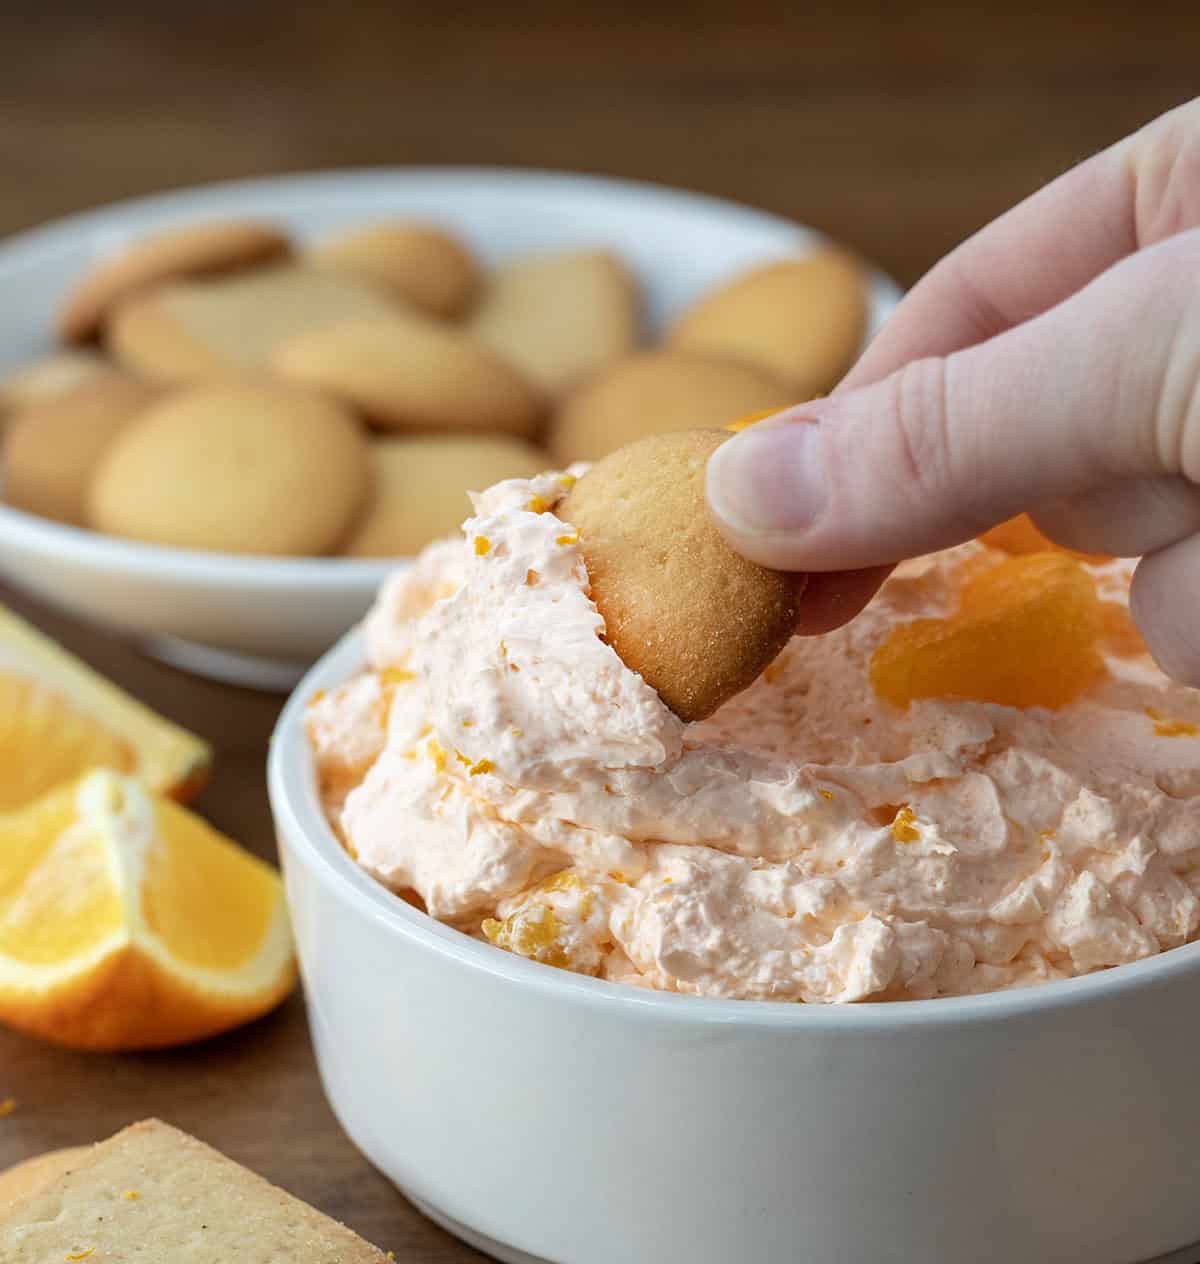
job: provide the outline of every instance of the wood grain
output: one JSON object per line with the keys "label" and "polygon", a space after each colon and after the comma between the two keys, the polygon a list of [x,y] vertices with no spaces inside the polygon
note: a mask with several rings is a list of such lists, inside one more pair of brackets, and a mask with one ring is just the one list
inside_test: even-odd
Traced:
{"label": "wood grain", "polygon": [[[374,164],[475,163],[570,168],[662,182],[748,201],[826,229],[910,283],[952,245],[1053,175],[1200,89],[1195,59],[1200,20],[1195,1],[1142,8],[1124,3],[980,6],[955,4],[802,6],[783,3],[644,5],[628,16],[612,3],[514,0],[508,3],[309,5],[221,0],[202,6],[71,1],[0,15],[5,67],[0,83],[0,164],[6,175],[0,234],[88,206],[179,185],[273,172]],[[0,1121],[0,1166],[52,1147],[92,1141],[150,1113],[186,1128],[344,1221],[404,1261],[448,1263],[481,1258],[427,1223],[356,1153],[328,1112],[316,1078],[302,1006],[296,999],[266,1021],[228,1037],[174,1053],[142,1057],[80,1057],[0,1032],[0,1096],[17,1098],[16,1112]],[[280,699],[197,680],[142,658],[132,647],[0,593],[144,700],[214,741],[217,771],[199,806],[216,825],[266,857],[275,853],[263,778],[266,742]]]}

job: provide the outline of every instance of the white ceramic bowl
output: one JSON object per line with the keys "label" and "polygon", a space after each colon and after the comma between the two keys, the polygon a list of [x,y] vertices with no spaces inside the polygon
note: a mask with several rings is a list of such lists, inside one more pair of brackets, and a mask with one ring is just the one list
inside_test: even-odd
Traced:
{"label": "white ceramic bowl", "polygon": [[[707,287],[750,265],[796,252],[816,240],[815,234],[781,218],[718,200],[641,184],[566,174],[460,168],[410,168],[261,179],[186,190],[114,205],[28,232],[0,245],[0,374],[49,350],[54,312],[63,294],[96,257],[144,234],[183,222],[234,216],[260,217],[283,224],[300,242],[386,216],[427,216],[462,234],[486,263],[530,251],[589,245],[609,246],[628,260],[644,287],[648,328],[652,331]],[[50,523],[0,505],[0,575],[75,614],[148,638],[152,649],[187,667],[267,685],[287,685],[365,611],[387,565],[337,559],[258,559],[144,546]],[[892,282],[875,273],[872,283],[872,330],[880,324],[899,296]]]}
{"label": "white ceramic bowl", "polygon": [[271,744],[269,783],[318,1060],[327,1094],[343,1126],[369,1159],[435,1220],[502,1260],[562,1264],[901,1264],[1132,1264],[1158,1257],[1196,1260],[1183,1246],[1200,1241],[1197,1153],[1200,1137],[1196,1052],[1200,1045],[1200,943],[1083,978],[979,997],[835,1007],[720,1001],[652,993],[562,972],[517,958],[435,922],[373,882],[339,847],[320,810],[303,729],[304,702],[316,688],[336,686],[362,666],[361,640],[352,633],[314,668],[286,706]]}

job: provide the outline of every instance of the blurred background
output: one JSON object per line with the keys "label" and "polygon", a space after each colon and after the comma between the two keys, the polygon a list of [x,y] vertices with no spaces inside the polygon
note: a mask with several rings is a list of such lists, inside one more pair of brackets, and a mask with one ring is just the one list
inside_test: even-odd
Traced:
{"label": "blurred background", "polygon": [[5,177],[0,233],[12,232],[73,210],[166,187],[273,172],[376,164],[469,163],[569,168],[656,181],[739,199],[803,220],[848,242],[908,284],[969,232],[1077,160],[1200,90],[1200,4],[1182,3],[919,4],[651,3],[625,6],[591,0],[313,4],[211,0],[204,4],[80,0],[19,8],[0,4],[0,149]]}

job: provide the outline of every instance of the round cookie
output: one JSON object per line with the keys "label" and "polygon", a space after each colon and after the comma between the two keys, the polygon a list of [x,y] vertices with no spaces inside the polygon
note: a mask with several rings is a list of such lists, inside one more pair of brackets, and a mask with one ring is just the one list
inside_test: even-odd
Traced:
{"label": "round cookie", "polygon": [[384,319],[348,322],[300,335],[281,345],[270,363],[280,376],[346,400],[379,426],[400,430],[451,430],[500,431],[526,437],[535,433],[542,411],[542,399],[512,367],[471,336],[415,311],[398,311]]}
{"label": "round cookie", "polygon": [[378,439],[372,443],[376,485],[370,506],[353,531],[343,551],[358,557],[393,557],[413,555],[431,541],[455,533],[469,509],[467,491],[480,491],[506,478],[531,477],[548,467],[546,455],[529,443],[507,436],[452,435]]}
{"label": "round cookie", "polygon": [[806,575],[768,570],[733,552],[707,513],[704,472],[709,455],[730,436],[726,431],[692,430],[642,438],[603,459],[580,478],[554,512],[578,530],[592,597],[606,624],[606,639],[626,665],[642,676],[680,719],[701,720],[754,681],[789,641],[795,626]]}
{"label": "round cookie", "polygon": [[208,384],[181,390],[148,409],[116,438],[94,473],[87,504],[89,523],[100,530],[161,545],[248,554],[315,555],[332,551],[370,495],[370,448],[356,420],[335,402],[281,385],[247,381]]}
{"label": "round cookie", "polygon": [[85,525],[87,490],[94,470],[118,433],[157,397],[158,391],[147,384],[112,371],[102,371],[62,394],[20,411],[11,421],[3,437],[3,499],[17,509],[73,525]]}
{"label": "round cookie", "polygon": [[479,271],[469,250],[458,238],[432,225],[416,222],[373,224],[328,240],[315,248],[310,257],[316,264],[357,277],[374,284],[394,290],[397,295],[435,317],[449,320],[463,316],[474,298],[480,283]]}
{"label": "round cookie", "polygon": [[89,1153],[89,1146],[63,1148],[32,1157],[0,1172],[0,1209],[25,1197],[36,1193],[70,1171]]}
{"label": "round cookie", "polygon": [[342,322],[388,317],[399,305],[385,293],[354,278],[312,268],[286,265],[259,269],[232,276],[185,281],[161,287],[119,305],[106,326],[106,341],[115,358],[133,373],[158,381],[181,382],[266,368],[274,351],[291,337]]}
{"label": "round cookie", "polygon": [[667,334],[670,346],[697,352],[738,357],[777,375],[791,387],[793,400],[801,401],[829,391],[852,365],[865,336],[868,292],[860,263],[841,250],[826,248],[802,258],[772,263],[745,273],[702,297],[682,315]]}
{"label": "round cookie", "polygon": [[0,432],[4,429],[8,420],[17,412],[63,394],[91,378],[111,371],[111,363],[96,351],[88,348],[68,348],[51,354],[14,370],[0,382]]}
{"label": "round cookie", "polygon": [[493,272],[470,321],[470,330],[547,394],[558,394],[610,362],[632,351],[637,342],[639,321],[637,285],[621,259],[604,251],[580,251],[540,255],[512,261]]}
{"label": "round cookie", "polygon": [[782,408],[795,400],[787,385],[766,371],[748,363],[663,348],[626,358],[588,380],[567,397],[552,423],[548,443],[557,463],[564,465],[576,460],[596,460],[645,435],[697,428],[717,427],[744,414]]}
{"label": "round cookie", "polygon": [[135,292],[183,277],[231,271],[283,257],[291,251],[287,236],[269,225],[249,221],[190,225],[141,239],[97,265],[68,295],[59,314],[58,327],[63,340],[79,343],[97,336],[109,310]]}

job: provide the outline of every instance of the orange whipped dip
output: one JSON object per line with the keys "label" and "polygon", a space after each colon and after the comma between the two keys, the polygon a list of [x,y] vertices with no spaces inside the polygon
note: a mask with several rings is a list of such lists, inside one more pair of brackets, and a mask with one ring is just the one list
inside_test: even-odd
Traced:
{"label": "orange whipped dip", "polygon": [[[1077,975],[1150,956],[1196,937],[1200,913],[1200,695],[1168,680],[1143,651],[1125,616],[1132,562],[1068,563],[1072,606],[1056,629],[1054,597],[1017,613],[975,615],[969,583],[1007,555],[976,543],[901,565],[866,611],[839,632],[793,641],[759,681],[703,723],[683,724],[605,642],[574,530],[553,511],[573,480],[570,473],[504,482],[476,497],[461,538],[436,543],[388,580],[365,624],[366,672],[311,702],[306,719],[325,807],[348,852],[375,878],[466,933],[546,964],[637,986],[706,996],[824,1003],[925,998],[995,990]],[[1035,636],[1034,617],[1078,659],[1048,695],[1053,705],[1009,705],[982,697],[896,696],[895,656],[933,653],[902,679],[936,684],[940,652],[962,676],[963,654],[975,654],[990,682],[996,643]],[[1020,575],[986,600],[1013,602],[1029,585]]]}

